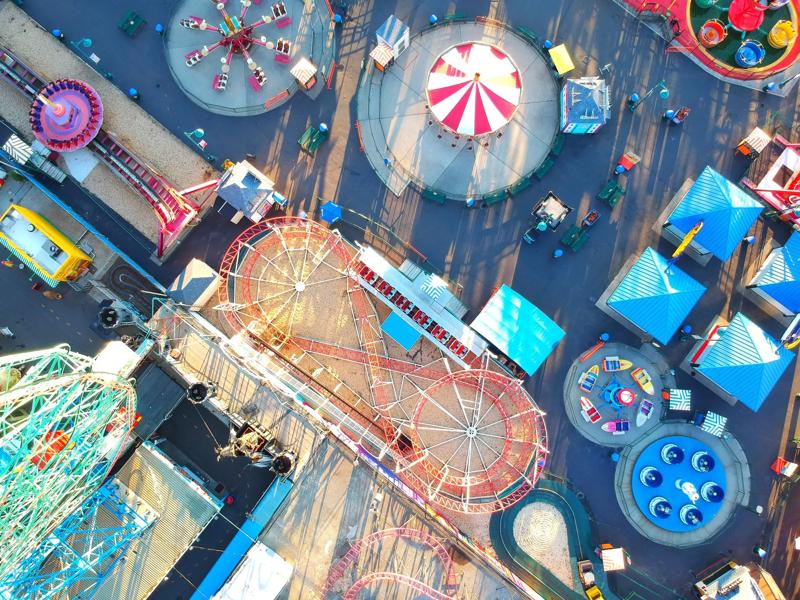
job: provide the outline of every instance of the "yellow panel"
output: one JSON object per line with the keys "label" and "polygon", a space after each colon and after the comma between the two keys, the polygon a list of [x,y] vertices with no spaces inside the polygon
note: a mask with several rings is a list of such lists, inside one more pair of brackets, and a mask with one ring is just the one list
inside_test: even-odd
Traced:
{"label": "yellow panel", "polygon": [[572,60],[565,44],[561,44],[549,50],[550,56],[555,66],[558,73],[562,75],[575,69],[575,66]]}
{"label": "yellow panel", "polygon": [[91,257],[82,250],[65,235],[49,222],[46,218],[32,210],[15,204],[12,204],[0,220],[4,219],[10,210],[16,210],[28,219],[40,231],[52,242],[56,245],[69,256],[85,261],[91,262]]}

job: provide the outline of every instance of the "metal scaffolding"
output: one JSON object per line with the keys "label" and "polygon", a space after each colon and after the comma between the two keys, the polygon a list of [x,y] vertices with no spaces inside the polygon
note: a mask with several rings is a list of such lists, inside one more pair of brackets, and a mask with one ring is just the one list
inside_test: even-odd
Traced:
{"label": "metal scaffolding", "polygon": [[0,548],[0,581],[6,580],[31,554],[52,535],[55,529],[84,504],[100,487],[120,453],[132,428],[135,415],[135,391],[131,383],[113,374],[92,372],[92,359],[69,351],[69,346],[61,345],[50,349],[0,357],[0,374],[4,383],[0,390]]}
{"label": "metal scaffolding", "polygon": [[158,517],[157,512],[115,478],[106,483],[77,510],[70,515],[23,561],[0,584],[0,596],[20,600],[43,600],[66,597],[75,600],[88,599],[124,556],[131,544],[143,534]]}

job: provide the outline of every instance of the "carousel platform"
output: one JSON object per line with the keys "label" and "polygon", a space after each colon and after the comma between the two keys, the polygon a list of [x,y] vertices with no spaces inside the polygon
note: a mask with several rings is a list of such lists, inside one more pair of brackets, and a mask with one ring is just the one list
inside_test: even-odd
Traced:
{"label": "carousel platform", "polygon": [[[368,65],[358,92],[357,105],[359,125],[367,157],[374,170],[394,194],[399,196],[410,183],[422,192],[462,201],[468,198],[489,199],[508,190],[532,175],[548,157],[558,132],[559,104],[559,89],[549,61],[536,46],[518,33],[501,25],[471,21],[438,25],[423,31],[411,39],[410,47],[383,73]],[[520,84],[519,97],[507,122],[490,134],[476,137],[465,134],[458,135],[443,125],[431,111],[428,89],[429,75],[438,59],[454,47],[471,43],[485,44],[495,48],[510,59],[517,71]]]}

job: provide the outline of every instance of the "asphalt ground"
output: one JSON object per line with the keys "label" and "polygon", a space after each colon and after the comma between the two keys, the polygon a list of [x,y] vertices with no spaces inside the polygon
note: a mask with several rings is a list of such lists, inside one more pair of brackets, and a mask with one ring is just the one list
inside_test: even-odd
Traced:
{"label": "asphalt ground", "polygon": [[[318,198],[333,199],[386,224],[464,286],[463,300],[477,310],[499,283],[508,283],[548,313],[568,334],[527,386],[547,415],[551,452],[548,468],[585,493],[600,541],[626,546],[641,581],[651,580],[684,592],[698,570],[722,557],[749,561],[754,543],[761,541],[765,518],[742,509],[714,543],[678,553],[649,542],[626,525],[613,492],[613,465],[606,451],[581,438],[571,427],[561,407],[561,386],[570,363],[605,330],[617,341],[636,345],[636,338],[592,305],[628,257],[651,244],[664,254],[671,251],[649,228],[686,177],[694,177],[708,164],[735,181],[746,167],[731,148],[757,124],[791,137],[797,121],[794,94],[783,100],[719,82],[679,54],[664,52],[663,42],[608,0],[537,3],[535,12],[525,0],[501,2],[383,1],[351,3],[351,17],[341,32],[334,86],[313,102],[301,94],[276,111],[243,120],[206,113],[181,95],[166,66],[160,37],[150,29],[158,21],[166,22],[172,3],[142,0],[135,7],[148,21],[147,29],[132,39],[121,33],[115,23],[129,8],[93,0],[27,0],[23,7],[47,28],[60,27],[70,40],[91,36],[94,49],[121,88],[138,87],[143,107],[176,134],[201,126],[215,156],[237,159],[250,152],[290,199],[290,210],[314,212]],[[512,200],[489,209],[468,209],[454,202],[442,206],[424,203],[413,189],[398,198],[389,195],[360,153],[353,126],[355,121],[354,96],[361,63],[373,44],[373,32],[392,11],[418,31],[431,13],[444,14],[449,7],[470,16],[488,13],[568,45],[579,74],[594,74],[599,66],[610,65],[608,80],[612,90],[613,121],[593,137],[570,137],[551,173]],[[768,467],[796,426],[789,394],[796,367],[794,363],[756,416],[742,406],[731,408],[680,372],[679,385],[694,389],[698,408],[714,408],[728,416],[730,429],[747,451],[752,474],[752,505],[766,504],[773,479]],[[710,289],[689,317],[696,330],[703,327],[717,314],[741,310],[777,337],[782,328],[735,291],[747,263],[774,236],[781,244],[790,232],[783,226],[760,222],[755,226],[756,246],[739,252],[723,265],[715,260],[705,268],[684,259],[680,266]],[[551,259],[559,234],[543,235],[533,247],[519,244],[531,205],[551,189],[583,216],[590,206],[599,208],[602,220],[593,228],[589,242],[579,253]],[[224,213],[211,212],[161,269],[141,263],[159,279],[166,282],[194,255],[216,266],[229,242],[242,227],[229,224]],[[620,155],[630,148],[644,159],[626,178],[627,196],[613,211],[593,201]],[[300,153],[296,140],[309,124],[328,122],[332,136],[311,159]],[[662,78],[671,91],[668,103],[653,95],[632,115],[624,101],[633,90],[642,94]],[[683,127],[667,126],[660,117],[664,110],[684,104],[693,109]],[[675,367],[689,350],[689,345],[675,340],[661,350]],[[620,579],[620,592],[639,587]]]}

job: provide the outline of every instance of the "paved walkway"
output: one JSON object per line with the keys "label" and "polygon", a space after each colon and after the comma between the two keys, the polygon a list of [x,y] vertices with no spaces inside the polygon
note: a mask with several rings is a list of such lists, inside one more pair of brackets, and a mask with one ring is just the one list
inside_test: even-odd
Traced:
{"label": "paved walkway", "polygon": [[[546,159],[558,129],[559,91],[550,66],[540,51],[519,34],[509,28],[472,22],[442,24],[424,30],[412,38],[409,48],[383,74],[369,66],[359,89],[357,100],[358,118],[368,160],[379,176],[394,194],[400,195],[410,182],[422,190],[429,189],[454,199],[482,198],[507,188],[531,174]],[[510,122],[502,131],[502,137],[495,135],[472,141],[468,136],[456,137],[438,125],[429,110],[426,88],[431,64],[451,46],[467,41],[480,41],[500,47],[511,59],[519,71],[522,84],[520,103]]]}
{"label": "paved walkway", "polygon": [[[664,409],[664,403],[661,399],[661,390],[674,384],[674,376],[669,373],[666,364],[656,364],[650,352],[646,356],[642,351],[623,344],[609,343],[604,346],[596,353],[581,363],[579,356],[572,364],[565,379],[563,394],[567,417],[580,434],[592,441],[603,446],[618,447],[633,444],[657,425]],[[629,407],[623,407],[618,411],[602,398],[602,390],[614,380],[636,393],[636,401]],[[654,387],[654,395],[648,395],[642,391],[631,377],[630,372],[637,367],[645,369],[650,376]],[[602,369],[602,360],[610,356],[616,356],[632,362],[633,366],[627,370],[614,373],[605,373]],[[578,382],[582,374],[595,365],[601,368],[597,381],[590,394],[579,389]],[[615,435],[602,430],[600,425],[619,418],[628,419],[631,429],[623,435]],[[603,418],[596,423],[591,423],[582,415],[580,401],[582,396],[588,397]],[[649,419],[640,427],[635,424],[642,399],[649,399],[653,404],[653,410]]]}
{"label": "paved walkway", "polygon": [[[747,506],[750,498],[750,472],[748,463],[742,447],[732,435],[727,434],[722,438],[715,437],[690,424],[683,422],[663,423],[651,432],[623,450],[615,474],[615,490],[618,502],[625,516],[630,523],[640,534],[657,543],[678,548],[687,548],[710,542],[721,532],[733,516],[738,505]],[[644,449],[656,440],[666,436],[685,436],[697,439],[706,444],[718,457],[726,475],[726,492],[719,511],[713,519],[702,526],[688,532],[673,532],[660,528],[650,521],[639,509],[633,496],[632,485],[633,472],[636,461]]]}

